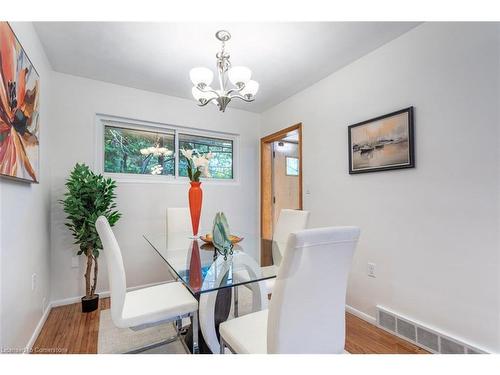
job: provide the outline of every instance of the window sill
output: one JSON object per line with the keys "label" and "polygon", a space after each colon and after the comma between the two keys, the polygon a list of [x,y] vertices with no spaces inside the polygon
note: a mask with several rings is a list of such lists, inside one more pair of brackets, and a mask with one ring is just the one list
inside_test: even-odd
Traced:
{"label": "window sill", "polygon": [[[122,174],[110,173],[103,173],[104,177],[113,179],[115,181],[120,184],[122,183],[145,184],[163,184],[184,185],[190,182],[188,178],[184,177],[175,178],[174,176],[164,176],[142,175],[139,176]],[[241,185],[237,179],[202,179],[199,181],[206,185]]]}

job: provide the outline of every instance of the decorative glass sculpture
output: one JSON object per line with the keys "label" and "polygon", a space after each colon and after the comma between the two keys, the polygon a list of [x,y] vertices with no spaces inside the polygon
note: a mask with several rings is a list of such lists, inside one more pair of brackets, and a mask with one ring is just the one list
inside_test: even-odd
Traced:
{"label": "decorative glass sculpture", "polygon": [[230,232],[227,220],[223,212],[218,212],[216,215],[214,220],[212,233],[213,239],[213,244],[215,248],[220,254],[224,256],[224,260],[227,260],[227,256],[228,254],[232,255],[233,244],[230,239]]}

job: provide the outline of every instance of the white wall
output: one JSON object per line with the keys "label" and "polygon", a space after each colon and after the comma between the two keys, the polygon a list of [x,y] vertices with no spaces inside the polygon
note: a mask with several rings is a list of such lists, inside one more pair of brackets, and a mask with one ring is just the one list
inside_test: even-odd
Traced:
{"label": "white wall", "polygon": [[[50,231],[49,227],[50,187],[50,164],[48,160],[51,144],[52,128],[49,116],[51,77],[51,68],[31,23],[9,23],[23,47],[40,75],[40,184],[32,184],[0,178],[0,209],[1,213],[0,230],[0,347],[24,349],[42,315],[42,303],[44,298],[49,298],[50,290],[49,275]],[[32,292],[31,279],[33,273],[37,274],[37,288]]]}
{"label": "white wall", "polygon": [[[71,257],[77,252],[71,236],[64,224],[65,215],[58,200],[63,196],[65,179],[76,162],[84,162],[93,167],[95,160],[95,114],[99,113],[134,119],[240,134],[239,145],[240,181],[236,183],[211,184],[203,183],[204,198],[202,216],[202,226],[208,227],[218,209],[226,212],[232,228],[241,232],[257,233],[258,219],[258,157],[259,115],[229,107],[223,115],[212,107],[198,108],[193,100],[186,100],[58,73],[53,73],[54,83],[52,94],[55,105],[51,117],[53,124],[54,147],[51,154],[53,186],[52,201],[52,257],[51,262],[52,300],[81,296],[84,292],[83,270],[71,267]],[[165,221],[166,207],[187,206],[188,183],[124,183],[117,184],[118,206],[123,215],[116,227],[116,236],[122,247],[128,286],[135,286],[165,280],[168,276],[167,266],[141,236],[145,233],[165,231]],[[107,277],[102,257],[98,286],[98,290],[108,290]],[[84,258],[79,260],[83,268]]]}
{"label": "white wall", "polygon": [[[264,113],[261,133],[265,135],[298,122],[303,122],[303,159],[305,191],[310,190],[304,197],[305,209],[311,210],[311,226],[359,225],[362,232],[349,281],[348,305],[375,317],[375,306],[379,304],[486,350],[500,352],[499,266],[499,63],[500,42],[498,25],[492,24],[425,23]],[[356,175],[348,175],[347,125],[413,105],[415,107],[416,137],[416,169]],[[377,263],[377,278],[366,277],[367,262]]]}

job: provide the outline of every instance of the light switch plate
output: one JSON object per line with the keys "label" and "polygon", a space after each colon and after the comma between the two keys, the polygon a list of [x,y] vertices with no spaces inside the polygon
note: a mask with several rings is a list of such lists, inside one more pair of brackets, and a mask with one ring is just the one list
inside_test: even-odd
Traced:
{"label": "light switch plate", "polygon": [[35,291],[37,283],[37,275],[38,274],[34,273],[32,275],[31,283],[32,291]]}
{"label": "light switch plate", "polygon": [[376,264],[374,263],[368,263],[367,268],[367,276],[375,278],[376,276]]}

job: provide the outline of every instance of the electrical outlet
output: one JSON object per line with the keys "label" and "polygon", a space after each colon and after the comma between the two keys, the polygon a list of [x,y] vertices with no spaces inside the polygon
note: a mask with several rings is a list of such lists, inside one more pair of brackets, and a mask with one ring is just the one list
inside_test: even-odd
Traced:
{"label": "electrical outlet", "polygon": [[37,284],[37,274],[35,273],[32,274],[31,283],[32,291],[35,291]]}
{"label": "electrical outlet", "polygon": [[78,268],[79,266],[79,257],[80,256],[76,255],[72,257],[71,266],[73,268]]}
{"label": "electrical outlet", "polygon": [[376,276],[376,264],[374,263],[368,263],[367,266],[367,276],[375,278]]}

